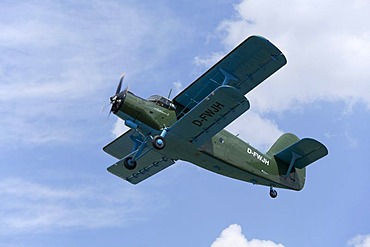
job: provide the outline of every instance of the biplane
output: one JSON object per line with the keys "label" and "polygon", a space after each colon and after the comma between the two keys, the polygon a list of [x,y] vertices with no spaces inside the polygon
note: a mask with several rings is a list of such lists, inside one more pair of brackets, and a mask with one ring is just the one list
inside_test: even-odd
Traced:
{"label": "biplane", "polygon": [[306,166],[328,154],[327,148],[318,141],[310,138],[299,139],[296,135],[289,133],[283,134],[266,153],[261,152],[244,141],[224,129],[228,125],[249,109],[251,105],[245,95],[287,63],[286,59],[282,52],[268,40],[260,36],[251,36],[244,41],[180,93],[172,99],[157,95],[144,99],[135,95],[127,89],[122,90],[123,74],[120,79],[116,92],[110,99],[112,113],[124,120],[124,124],[130,129],[102,149],[106,152],[119,160],[108,168],[109,172],[131,183],[136,184],[172,165],[178,160],[186,161],[208,170],[222,175],[254,184],[262,185],[270,187],[269,195],[274,199],[277,195],[275,188],[281,188],[299,191],[304,187],[306,175]]}

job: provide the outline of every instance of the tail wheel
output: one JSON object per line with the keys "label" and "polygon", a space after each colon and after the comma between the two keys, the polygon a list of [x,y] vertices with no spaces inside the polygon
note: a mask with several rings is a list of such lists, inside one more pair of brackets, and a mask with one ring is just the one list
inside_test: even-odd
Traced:
{"label": "tail wheel", "polygon": [[160,150],[164,148],[166,144],[165,140],[162,136],[158,135],[156,136],[152,139],[152,144],[155,149]]}
{"label": "tail wheel", "polygon": [[269,194],[271,198],[276,198],[278,194],[277,191],[272,188],[270,188],[270,190]]}
{"label": "tail wheel", "polygon": [[132,157],[127,157],[126,159],[125,157],[123,164],[124,162],[124,166],[129,170],[132,170],[136,168],[137,164],[135,160],[134,162]]}

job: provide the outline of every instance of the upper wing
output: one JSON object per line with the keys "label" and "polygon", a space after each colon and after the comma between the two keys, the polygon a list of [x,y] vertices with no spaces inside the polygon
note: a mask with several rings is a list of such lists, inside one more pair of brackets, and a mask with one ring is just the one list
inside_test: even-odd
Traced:
{"label": "upper wing", "polygon": [[287,62],[285,57],[280,50],[265,38],[258,36],[252,36],[248,38],[216,64],[173,99],[179,111],[186,111],[190,110],[217,88],[222,85],[229,85],[234,87],[239,90],[244,95],[258,85],[272,74],[282,67]]}
{"label": "upper wing", "polygon": [[132,144],[142,142],[144,141],[142,136],[135,131],[131,129],[119,137],[103,148],[104,151],[116,158],[121,160],[109,167],[108,166],[108,171],[119,177],[120,177],[134,184],[136,184],[164,169],[173,164],[175,164],[173,160],[166,157],[157,152],[150,146],[145,147],[142,153],[144,154],[141,158],[137,160],[137,167],[133,170],[129,170],[124,167],[122,159],[132,153]]}

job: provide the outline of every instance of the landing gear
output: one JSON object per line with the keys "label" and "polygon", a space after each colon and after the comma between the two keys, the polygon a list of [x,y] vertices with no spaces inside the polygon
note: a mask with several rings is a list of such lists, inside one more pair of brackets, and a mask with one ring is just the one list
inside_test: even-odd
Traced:
{"label": "landing gear", "polygon": [[135,169],[137,165],[136,161],[134,161],[132,157],[128,157],[126,158],[125,158],[123,162],[125,167],[129,170],[131,170]]}
{"label": "landing gear", "polygon": [[270,186],[270,190],[269,194],[271,198],[276,198],[278,194],[276,190],[274,190],[272,186]]}
{"label": "landing gear", "polygon": [[[151,140],[153,148],[157,149],[158,150],[162,150],[166,145],[165,136],[167,132],[167,129],[163,129],[160,135],[157,135],[153,137],[150,135],[145,135],[136,130],[136,132],[130,135],[130,139],[133,141],[134,145],[132,152],[115,163],[118,164],[123,165],[126,169],[130,170],[134,170],[137,166],[137,161],[146,154],[153,149],[149,148],[147,144],[151,138]],[[130,127],[134,126],[135,123],[134,123],[127,120],[126,121],[130,126]]]}
{"label": "landing gear", "polygon": [[165,147],[166,143],[164,137],[160,136],[162,135],[159,135],[155,136],[152,140],[152,144],[154,148],[158,150],[162,150]]}

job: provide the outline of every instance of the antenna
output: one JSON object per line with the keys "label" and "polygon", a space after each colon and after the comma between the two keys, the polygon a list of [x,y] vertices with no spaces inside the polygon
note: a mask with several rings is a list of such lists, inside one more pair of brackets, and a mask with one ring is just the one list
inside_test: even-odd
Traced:
{"label": "antenna", "polygon": [[170,90],[167,98],[170,99],[170,98],[172,91],[172,87]]}

